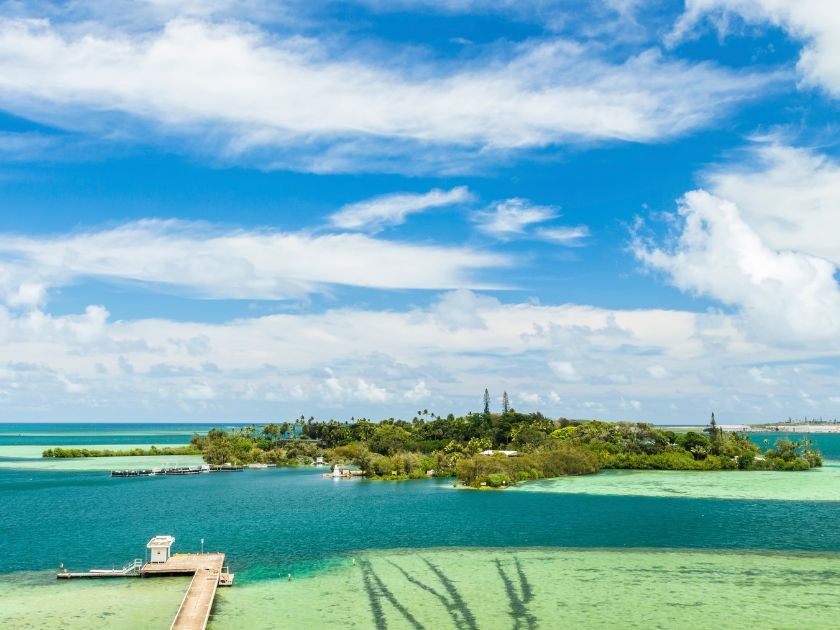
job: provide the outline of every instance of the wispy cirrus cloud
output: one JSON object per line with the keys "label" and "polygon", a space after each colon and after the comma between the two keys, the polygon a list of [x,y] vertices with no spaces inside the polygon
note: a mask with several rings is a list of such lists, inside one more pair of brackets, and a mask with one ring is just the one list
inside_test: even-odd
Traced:
{"label": "wispy cirrus cloud", "polygon": [[462,186],[448,190],[434,189],[426,193],[393,193],[346,205],[328,218],[332,226],[342,229],[376,232],[386,227],[402,224],[409,215],[422,212],[431,209],[460,204],[471,201],[474,197],[466,187]]}
{"label": "wispy cirrus cloud", "polygon": [[590,236],[590,231],[588,227],[584,225],[568,226],[539,228],[535,232],[536,237],[543,240],[571,247],[583,245]]}
{"label": "wispy cirrus cloud", "polygon": [[552,221],[560,216],[559,211],[554,207],[535,204],[524,198],[511,198],[493,204],[490,208],[472,213],[472,218],[480,231],[500,240],[526,238],[546,241],[567,246],[580,246],[590,235],[589,229],[586,225],[570,226],[543,226],[536,228],[534,226]]}
{"label": "wispy cirrus cloud", "polygon": [[[616,61],[606,60],[599,47],[551,38],[492,48],[459,64],[440,64],[376,47],[364,56],[346,56],[347,48],[325,38],[273,35],[254,25],[194,18],[169,20],[163,27],[136,33],[83,23],[60,23],[43,20],[0,18],[0,104],[5,110],[57,126],[139,143],[179,138],[179,149],[211,153],[221,160],[256,160],[264,166],[323,172],[373,169],[415,171],[425,168],[467,169],[471,161],[499,160],[519,152],[557,144],[608,141],[655,141],[674,137],[702,127],[779,81],[781,76],[725,69],[711,64],[666,59],[653,49]],[[387,164],[390,156],[404,156],[395,164]]]}
{"label": "wispy cirrus cloud", "polygon": [[512,237],[522,236],[530,226],[552,220],[558,216],[558,212],[552,207],[534,204],[524,198],[512,198],[495,203],[491,208],[473,213],[473,218],[480,231],[500,239],[508,239]]}
{"label": "wispy cirrus cloud", "polygon": [[201,298],[277,300],[299,298],[309,293],[325,291],[330,284],[386,289],[404,288],[431,289],[487,286],[492,284],[475,277],[482,270],[507,266],[512,261],[504,256],[470,248],[421,245],[372,238],[361,234],[314,235],[303,232],[280,232],[273,230],[232,230],[208,224],[155,220],[142,220],[114,227],[56,236],[19,236],[0,233],[0,288],[8,305],[42,304],[49,288],[66,285],[81,279],[135,283],[160,290]]}

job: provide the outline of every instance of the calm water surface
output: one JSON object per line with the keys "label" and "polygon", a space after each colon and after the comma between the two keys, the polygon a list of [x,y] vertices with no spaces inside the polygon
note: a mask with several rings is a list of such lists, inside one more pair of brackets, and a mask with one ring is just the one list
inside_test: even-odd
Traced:
{"label": "calm water surface", "polygon": [[[242,473],[112,480],[106,473],[0,469],[0,572],[53,568],[61,561],[73,568],[119,564],[144,554],[144,544],[153,534],[174,534],[179,551],[197,550],[203,537],[206,549],[225,550],[244,581],[308,570],[327,558],[349,551],[372,549],[454,547],[535,547],[744,549],[840,551],[840,504],[834,502],[762,501],[468,491],[452,489],[450,481],[378,482],[323,479],[319,468],[250,470]],[[196,425],[109,425],[105,427],[57,425],[0,426],[0,445],[33,444],[32,439],[41,439],[43,444],[185,443]],[[826,457],[840,459],[840,435],[814,436]]]}

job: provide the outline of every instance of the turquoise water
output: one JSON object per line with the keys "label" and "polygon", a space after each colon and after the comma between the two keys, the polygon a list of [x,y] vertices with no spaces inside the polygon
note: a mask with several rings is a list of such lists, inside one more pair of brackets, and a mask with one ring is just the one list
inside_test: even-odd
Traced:
{"label": "turquoise water", "polygon": [[[240,473],[171,477],[112,479],[104,472],[0,469],[0,574],[26,575],[27,584],[53,583],[50,573],[36,572],[56,568],[61,561],[72,570],[117,565],[144,554],[144,543],[155,534],[174,534],[178,551],[197,551],[204,537],[206,550],[226,551],[243,596],[261,597],[265,589],[287,589],[281,577],[290,572],[300,579],[322,575],[328,585],[337,559],[372,553],[369,564],[392,572],[394,559],[384,561],[375,550],[475,549],[469,560],[491,572],[503,594],[506,582],[499,582],[494,563],[499,551],[481,552],[487,548],[510,550],[532,548],[614,550],[715,550],[702,560],[710,563],[719,550],[840,553],[840,501],[759,500],[594,494],[455,490],[449,480],[381,482],[324,479],[319,468],[250,470]],[[127,444],[150,443],[149,436],[179,436],[183,444],[197,427],[110,425],[105,432],[93,427],[58,425],[39,431],[23,425],[0,428],[5,446],[35,446],[32,436],[62,444],[107,444],[119,437]],[[813,436],[827,457],[840,459],[840,435]],[[220,615],[237,607],[235,593],[220,601]],[[558,558],[554,564],[575,575],[573,566]],[[92,592],[116,586],[70,587]],[[738,560],[746,576],[757,569]],[[807,473],[789,473],[807,485]],[[783,575],[787,561],[782,557],[776,570]],[[323,593],[318,581],[307,593]],[[630,577],[640,570],[627,565]],[[364,593],[365,582],[353,582]],[[455,558],[444,553],[440,562]],[[722,565],[713,571],[730,571]]]}
{"label": "turquoise water", "polygon": [[[68,446],[95,444],[124,445],[140,442],[159,445],[186,444],[194,432],[204,433],[215,425],[185,423],[179,424],[138,424],[118,423],[98,424],[58,423],[16,424],[0,423],[0,447],[18,445]],[[221,427],[228,428],[234,425]]]}
{"label": "turquoise water", "polygon": [[[117,564],[142,554],[145,541],[159,532],[175,535],[183,552],[197,548],[202,537],[208,547],[227,551],[245,580],[279,574],[340,553],[371,548],[505,546],[774,549],[840,551],[840,529],[834,525],[840,513],[840,502],[763,501],[518,492],[486,492],[454,491],[449,480],[394,482],[322,479],[323,468],[249,470],[242,473],[112,480],[106,473],[0,469],[0,572],[49,568],[61,562],[74,567]],[[840,434],[816,437],[826,454],[840,456]],[[160,425],[129,436],[135,443],[154,432],[162,434]],[[106,442],[99,427],[88,427],[89,441]],[[188,439],[194,427],[169,428]]]}

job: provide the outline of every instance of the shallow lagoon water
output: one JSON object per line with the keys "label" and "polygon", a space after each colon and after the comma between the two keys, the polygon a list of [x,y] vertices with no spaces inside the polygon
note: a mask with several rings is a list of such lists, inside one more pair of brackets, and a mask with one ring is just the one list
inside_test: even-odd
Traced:
{"label": "shallow lagoon water", "polygon": [[840,461],[827,461],[822,468],[795,472],[755,471],[652,471],[608,470],[592,475],[548,479],[519,484],[511,491],[626,496],[675,497],[792,501],[840,501]]}
{"label": "shallow lagoon water", "polygon": [[84,580],[62,581],[56,580],[52,572],[21,572],[0,576],[0,628],[37,629],[142,628],[168,628],[177,611],[189,580],[181,578]]}
{"label": "shallow lagoon water", "polygon": [[[637,550],[501,549],[427,549],[368,551],[333,558],[304,575],[246,581],[219,592],[210,625],[211,630],[293,628],[350,628],[378,630],[409,628],[645,628],[818,628],[832,627],[840,616],[840,605],[835,596],[840,584],[840,563],[837,556],[717,552]],[[52,577],[34,573],[0,580],[0,627],[85,629],[92,626],[130,628],[165,627],[170,623],[189,578],[82,581],[42,583]]]}
{"label": "shallow lagoon water", "polygon": [[[0,469],[59,471],[108,471],[122,469],[143,469],[173,466],[188,466],[199,465],[203,463],[201,456],[182,455],[172,456],[136,456],[73,458],[43,458],[42,453],[45,449],[55,447],[44,445],[0,445]],[[70,445],[75,448],[126,450],[137,448],[149,449],[153,444],[148,443],[112,444],[114,443],[92,444],[86,443],[82,445]],[[57,446],[69,446],[64,443]]]}

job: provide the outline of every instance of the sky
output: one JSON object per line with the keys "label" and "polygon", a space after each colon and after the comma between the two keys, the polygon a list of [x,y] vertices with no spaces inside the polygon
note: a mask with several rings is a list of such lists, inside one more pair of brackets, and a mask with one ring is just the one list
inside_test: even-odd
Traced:
{"label": "sky", "polygon": [[313,415],[320,419],[411,417],[423,409],[441,414],[480,411],[485,387],[496,411],[506,391],[514,409],[560,417],[684,424],[705,422],[713,410],[722,424],[838,416],[840,355],[840,125],[840,5],[820,0],[392,0],[310,1],[0,1],[0,421],[265,421]]}

